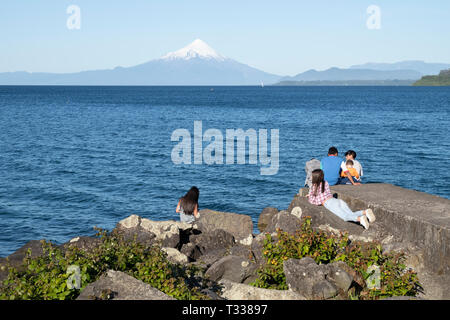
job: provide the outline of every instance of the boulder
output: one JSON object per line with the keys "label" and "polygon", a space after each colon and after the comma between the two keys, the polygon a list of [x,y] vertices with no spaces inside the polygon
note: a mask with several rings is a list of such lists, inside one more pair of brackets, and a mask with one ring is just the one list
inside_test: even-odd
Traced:
{"label": "boulder", "polygon": [[175,300],[175,299],[156,289],[151,286],[124,273],[117,271],[109,270],[96,281],[86,286],[76,300]]}
{"label": "boulder", "polygon": [[229,253],[230,255],[239,256],[249,260],[255,262],[255,258],[253,253],[250,247],[242,245],[237,245],[230,248]]}
{"label": "boulder", "polygon": [[85,251],[89,252],[93,250],[99,245],[102,243],[101,239],[92,237],[82,236],[81,237],[77,237],[72,239],[68,242],[61,245],[61,248],[64,250],[69,249],[67,248],[75,247],[83,251]]}
{"label": "boulder", "polygon": [[259,216],[258,223],[258,228],[260,232],[264,232],[265,229],[272,219],[273,216],[279,212],[280,211],[276,208],[272,207],[267,207],[263,209]]}
{"label": "boulder", "polygon": [[309,299],[327,299],[335,296],[338,292],[337,287],[332,282],[328,281],[327,277],[330,272],[328,265],[317,265],[313,259],[309,257],[306,257],[301,259],[289,259],[284,262],[283,268],[286,278],[286,282],[289,288],[295,292],[299,293]]}
{"label": "boulder", "polygon": [[177,264],[186,264],[189,262],[189,258],[184,254],[178,251],[177,249],[169,247],[165,247],[160,250],[164,251],[167,255],[167,259],[171,262]]}
{"label": "boulder", "polygon": [[345,262],[341,261],[337,261],[327,265],[328,269],[327,274],[327,280],[331,282],[338,288],[346,292],[350,289],[353,281],[353,277],[346,271],[350,268]]}
{"label": "boulder", "polygon": [[192,235],[189,238],[189,243],[196,245],[199,248],[201,255],[205,255],[212,252],[212,251],[216,252],[219,250],[229,251],[228,250],[235,245],[235,240],[234,236],[230,233],[222,229],[215,229],[213,230],[207,230],[207,231]]}
{"label": "boulder", "polygon": [[204,267],[208,267],[228,253],[235,243],[235,240],[233,235],[221,229],[216,229],[203,232],[196,230],[199,232],[192,233],[183,241],[184,243],[181,247],[180,252],[184,254],[189,258],[189,262],[193,262],[197,261]]}
{"label": "boulder", "polygon": [[205,276],[209,279],[213,281],[217,281],[221,279],[227,279],[234,282],[241,283],[245,280],[256,273],[256,265],[247,259],[237,256],[226,256],[215,262],[206,272]]}
{"label": "boulder", "polygon": [[252,232],[253,230],[253,223],[251,217],[248,215],[224,212],[210,210],[208,209],[199,210],[200,214],[200,218],[195,221],[194,228],[202,231],[203,232],[208,232],[217,229],[222,229],[233,235],[237,243],[247,245],[251,245],[253,238]]}
{"label": "boulder", "polygon": [[291,214],[285,210],[283,210],[278,213],[274,215],[264,231],[270,233],[277,232],[277,229],[280,229],[286,232],[293,234],[300,229],[301,225],[301,219]]}
{"label": "boulder", "polygon": [[113,232],[114,233],[120,234],[127,240],[133,240],[135,237],[137,241],[146,245],[151,245],[156,242],[160,243],[163,247],[170,247],[174,248],[178,246],[180,242],[180,234],[183,230],[192,228],[191,224],[187,223],[170,220],[168,221],[155,221],[140,217],[136,215],[131,215],[131,216],[119,222]]}
{"label": "boulder", "polygon": [[188,244],[184,244],[180,250],[180,252],[188,257],[189,262],[193,262],[200,258],[202,255],[200,248],[196,245],[191,243],[186,243]]}
{"label": "boulder", "polygon": [[[254,239],[252,243],[251,250],[256,263],[259,265],[263,265],[267,262],[266,261],[263,255],[264,243],[266,236],[269,233],[264,233],[258,234]],[[271,234],[273,240],[275,241],[277,240],[277,236],[276,232]]]}
{"label": "boulder", "polygon": [[43,243],[49,243],[45,240],[30,240],[23,246],[7,257],[1,259],[0,264],[5,266],[8,265],[15,267],[19,267],[23,264],[23,260],[26,256],[29,249],[31,250],[31,257],[36,258],[43,255],[44,251],[43,250]]}
{"label": "boulder", "polygon": [[228,300],[293,300],[306,300],[304,296],[291,290],[276,290],[260,288],[244,284],[233,282],[226,279],[219,280],[219,284],[223,287],[221,296]]}

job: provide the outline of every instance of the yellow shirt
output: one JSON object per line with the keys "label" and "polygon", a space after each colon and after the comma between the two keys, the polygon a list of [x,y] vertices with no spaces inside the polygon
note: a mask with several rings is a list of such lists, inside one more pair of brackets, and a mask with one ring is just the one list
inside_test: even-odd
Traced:
{"label": "yellow shirt", "polygon": [[[354,168],[348,168],[347,166],[347,169],[352,177],[357,177],[355,178],[359,179],[359,175],[356,169]],[[341,177],[346,177],[346,175],[343,170],[341,173]]]}

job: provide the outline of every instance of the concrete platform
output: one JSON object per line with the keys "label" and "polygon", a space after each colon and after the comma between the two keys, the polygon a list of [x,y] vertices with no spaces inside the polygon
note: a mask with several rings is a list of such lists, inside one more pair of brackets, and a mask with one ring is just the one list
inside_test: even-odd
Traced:
{"label": "concrete platform", "polygon": [[[450,200],[437,196],[403,188],[389,184],[365,184],[360,186],[342,185],[331,187],[332,192],[337,193],[338,197],[346,201],[352,210],[359,210],[371,207],[377,218],[376,222],[382,225],[387,231],[403,241],[410,242],[425,249],[424,262],[428,269],[440,275],[450,272]],[[307,189],[300,189],[300,194],[304,195]]]}

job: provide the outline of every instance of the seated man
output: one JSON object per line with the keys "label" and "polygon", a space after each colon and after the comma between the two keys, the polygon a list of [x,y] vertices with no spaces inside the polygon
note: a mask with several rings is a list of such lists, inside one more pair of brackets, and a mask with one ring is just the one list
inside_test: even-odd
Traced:
{"label": "seated man", "polygon": [[340,174],[342,159],[338,157],[338,150],[334,147],[330,147],[328,152],[328,156],[321,160],[320,168],[324,173],[324,177],[325,181],[327,181],[330,186],[338,184],[340,176]]}

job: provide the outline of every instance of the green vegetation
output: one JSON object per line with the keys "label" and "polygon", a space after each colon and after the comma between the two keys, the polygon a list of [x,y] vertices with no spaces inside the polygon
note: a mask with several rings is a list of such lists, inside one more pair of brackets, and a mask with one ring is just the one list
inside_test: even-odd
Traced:
{"label": "green vegetation", "polygon": [[450,86],[450,69],[448,70],[444,70],[439,73],[439,75],[435,76],[424,76],[419,80],[412,85],[417,86]]}
{"label": "green vegetation", "polygon": [[[383,254],[381,245],[375,242],[369,243],[359,243],[353,242],[349,244],[348,234],[342,234],[338,236],[330,235],[324,232],[315,231],[311,226],[311,217],[304,217],[301,229],[293,235],[278,229],[276,242],[268,233],[264,242],[263,255],[267,261],[265,265],[258,270],[258,279],[251,284],[257,287],[283,290],[287,290],[286,278],[283,271],[283,262],[289,258],[299,259],[307,256],[311,257],[319,264],[325,264],[343,260],[354,272],[354,281],[358,284],[358,288],[354,287],[349,292],[349,299],[375,299],[393,296],[416,296],[421,287],[415,272],[406,269],[404,263],[404,254]],[[381,273],[381,289],[368,289],[365,280],[373,273],[366,273],[368,267],[374,264],[379,265]]]}
{"label": "green vegetation", "polygon": [[[97,280],[101,274],[110,269],[124,272],[144,282],[177,299],[186,300],[208,299],[205,295],[199,293],[201,288],[189,285],[189,283],[195,283],[195,274],[197,270],[192,267],[186,267],[169,262],[165,253],[157,246],[147,247],[134,241],[126,241],[118,235],[112,235],[99,229],[97,236],[101,238],[101,243],[90,251],[83,251],[76,247],[70,247],[64,250],[43,241],[44,255],[32,259],[30,249],[20,268],[9,267],[9,275],[0,288],[0,299],[20,300],[25,299],[48,300],[58,300],[75,299],[86,285]],[[70,289],[67,285],[68,277],[67,270],[70,265],[76,265],[80,267],[81,275],[81,289]]]}

